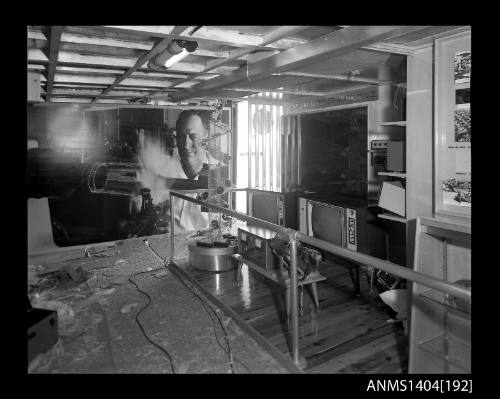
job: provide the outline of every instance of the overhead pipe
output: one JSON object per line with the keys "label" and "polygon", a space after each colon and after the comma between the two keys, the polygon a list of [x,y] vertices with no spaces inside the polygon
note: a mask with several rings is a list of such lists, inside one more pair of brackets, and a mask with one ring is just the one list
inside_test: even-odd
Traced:
{"label": "overhead pipe", "polygon": [[289,72],[279,73],[273,74],[273,76],[287,76],[308,77],[320,79],[327,79],[345,81],[358,82],[371,84],[376,85],[388,85],[398,83],[393,81],[385,81],[377,79],[360,77],[352,74],[343,75],[339,74],[320,74],[314,73],[296,72]]}

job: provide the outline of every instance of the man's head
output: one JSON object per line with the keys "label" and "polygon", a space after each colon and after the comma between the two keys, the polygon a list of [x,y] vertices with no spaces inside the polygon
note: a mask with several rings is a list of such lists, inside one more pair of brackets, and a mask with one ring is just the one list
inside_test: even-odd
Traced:
{"label": "man's head", "polygon": [[199,174],[202,169],[203,163],[206,158],[206,151],[204,150],[203,141],[207,136],[207,130],[204,125],[201,116],[192,110],[184,110],[179,116],[176,123],[176,130],[178,149],[182,166],[188,178],[192,179]]}

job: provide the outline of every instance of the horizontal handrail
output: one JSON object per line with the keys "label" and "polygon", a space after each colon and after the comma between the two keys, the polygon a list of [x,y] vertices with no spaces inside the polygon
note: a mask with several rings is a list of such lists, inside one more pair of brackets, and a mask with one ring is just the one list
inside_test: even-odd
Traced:
{"label": "horizontal handrail", "polygon": [[209,202],[204,201],[184,195],[174,191],[170,191],[172,195],[177,197],[200,205],[208,208],[213,209],[218,211],[248,222],[254,223],[259,226],[272,230],[280,234],[288,236],[293,235],[297,232],[292,229],[286,228],[251,216],[216,205],[212,204]]}
{"label": "horizontal handrail", "polygon": [[174,195],[178,197],[235,217],[240,219],[274,231],[289,237],[293,237],[299,241],[316,247],[356,262],[382,270],[393,275],[457,297],[471,302],[471,290],[459,285],[415,271],[406,267],[368,255],[350,250],[319,239],[304,234],[292,229],[283,227],[248,215],[186,196],[175,192],[170,192]]}
{"label": "horizontal handrail", "polygon": [[297,232],[296,236],[297,240],[324,250],[336,255],[338,255],[353,261],[379,269],[398,277],[432,288],[471,302],[471,290],[459,285],[418,272],[403,266],[368,255],[350,250],[302,233]]}

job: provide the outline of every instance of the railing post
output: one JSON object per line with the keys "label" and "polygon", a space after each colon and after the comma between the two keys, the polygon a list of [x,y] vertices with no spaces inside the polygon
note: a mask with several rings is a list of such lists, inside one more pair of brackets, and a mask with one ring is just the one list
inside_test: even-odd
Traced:
{"label": "railing post", "polygon": [[174,212],[174,197],[170,191],[170,213],[171,213],[170,217],[170,221],[171,229],[170,227],[171,241],[171,250],[170,263],[174,263],[174,227],[175,223]]}
{"label": "railing post", "polygon": [[291,324],[292,352],[292,360],[298,367],[301,362],[299,356],[299,347],[298,343],[299,339],[299,331],[298,308],[298,287],[297,282],[298,258],[297,251],[298,245],[297,241],[293,235],[290,235],[290,264],[291,268],[290,273],[291,307]]}

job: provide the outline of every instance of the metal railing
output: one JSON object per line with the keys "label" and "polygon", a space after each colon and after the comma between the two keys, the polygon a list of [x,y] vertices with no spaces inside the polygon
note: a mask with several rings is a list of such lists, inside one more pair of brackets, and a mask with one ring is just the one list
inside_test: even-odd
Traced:
{"label": "metal railing", "polygon": [[[344,248],[304,234],[292,229],[284,227],[229,209],[190,197],[180,193],[171,191],[170,196],[171,208],[175,197],[192,202],[217,211],[271,230],[288,239],[290,243],[290,260],[291,312],[291,352],[293,362],[297,365],[301,364],[299,353],[299,344],[298,288],[297,281],[298,257],[297,253],[298,241],[305,243],[358,263],[376,268],[396,276],[460,298],[471,302],[471,290],[455,284],[417,272],[397,264]],[[171,211],[171,251],[170,262],[174,264],[174,213]]]}

